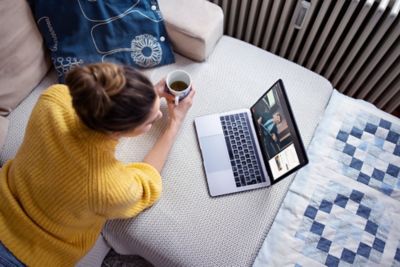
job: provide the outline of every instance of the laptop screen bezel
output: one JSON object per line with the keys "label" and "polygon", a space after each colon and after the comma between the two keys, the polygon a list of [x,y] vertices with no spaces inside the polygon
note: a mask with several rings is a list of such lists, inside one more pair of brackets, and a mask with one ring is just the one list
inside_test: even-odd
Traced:
{"label": "laptop screen bezel", "polygon": [[[264,143],[259,134],[256,134],[259,143],[266,169],[267,170],[271,185],[276,183],[308,164],[309,161],[306,152],[300,133],[297,126],[296,121],[291,108],[286,92],[285,88],[281,79],[280,79],[270,87],[254,104],[251,108],[250,111],[252,118],[252,120],[257,133],[258,129],[258,123],[255,117],[253,109],[261,99],[262,99],[274,88],[278,85],[282,94],[284,103],[290,118],[290,123],[293,128],[294,132],[294,138],[298,143],[297,147],[295,144],[295,148],[299,148],[300,152],[296,150],[296,154],[298,155],[300,164],[295,167],[284,174],[275,179],[274,178],[269,162],[270,158],[268,157],[264,147]],[[290,130],[291,134],[293,132]]]}

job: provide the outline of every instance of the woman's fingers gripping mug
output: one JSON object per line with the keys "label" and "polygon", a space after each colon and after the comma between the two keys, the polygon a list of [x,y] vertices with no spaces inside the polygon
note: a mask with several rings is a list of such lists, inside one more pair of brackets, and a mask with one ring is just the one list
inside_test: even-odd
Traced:
{"label": "woman's fingers gripping mug", "polygon": [[168,89],[168,92],[175,96],[175,105],[178,105],[179,101],[186,97],[189,93],[191,89],[192,85],[192,82],[190,74],[185,71],[181,70],[174,70],[167,75],[166,81],[166,85]]}

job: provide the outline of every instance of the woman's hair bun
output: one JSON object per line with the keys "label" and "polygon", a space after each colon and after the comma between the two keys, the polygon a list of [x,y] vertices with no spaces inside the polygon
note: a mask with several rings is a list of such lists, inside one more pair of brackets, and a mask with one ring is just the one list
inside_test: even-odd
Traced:
{"label": "woman's hair bun", "polygon": [[126,79],[124,73],[123,67],[115,64],[108,63],[104,63],[100,65],[96,64],[87,66],[88,71],[92,74],[94,81],[99,85],[99,89],[101,88],[110,97],[119,93],[126,84]]}
{"label": "woman's hair bun", "polygon": [[111,97],[118,94],[124,87],[126,83],[123,67],[112,63],[102,63],[100,64],[93,64],[75,68],[68,73],[65,80],[67,85],[69,86],[72,97],[76,100],[80,99],[83,101],[82,105],[86,106],[86,110],[90,111],[96,117],[100,117],[104,116],[112,105]]}
{"label": "woman's hair bun", "polygon": [[96,130],[105,132],[116,131],[125,131],[136,127],[142,123],[150,113],[154,103],[156,96],[152,83],[141,73],[128,66],[124,66],[111,63],[96,63],[77,67],[68,72],[66,76],[65,82],[69,89],[72,99],[73,106],[80,119],[90,128]]}

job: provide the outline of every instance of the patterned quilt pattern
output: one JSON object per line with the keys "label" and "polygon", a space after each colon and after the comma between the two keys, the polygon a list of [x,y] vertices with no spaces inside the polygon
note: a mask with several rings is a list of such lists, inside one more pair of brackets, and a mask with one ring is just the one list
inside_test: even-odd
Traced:
{"label": "patterned quilt pattern", "polygon": [[400,120],[379,110],[370,104],[347,97],[335,91],[329,103],[325,114],[308,149],[310,164],[298,172],[280,209],[268,235],[253,265],[256,266],[400,266]]}

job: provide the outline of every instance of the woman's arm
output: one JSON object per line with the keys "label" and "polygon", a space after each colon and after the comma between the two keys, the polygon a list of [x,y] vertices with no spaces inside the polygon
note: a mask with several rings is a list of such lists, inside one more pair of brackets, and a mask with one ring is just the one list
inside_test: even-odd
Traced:
{"label": "woman's arm", "polygon": [[168,124],[167,128],[165,131],[157,141],[153,147],[145,157],[143,161],[151,165],[156,168],[160,173],[167,159],[169,153],[175,141],[180,128],[185,117],[192,104],[195,91],[193,87],[190,93],[184,100],[180,101],[178,106],[174,105],[173,101],[168,100],[168,109],[169,113]]}

